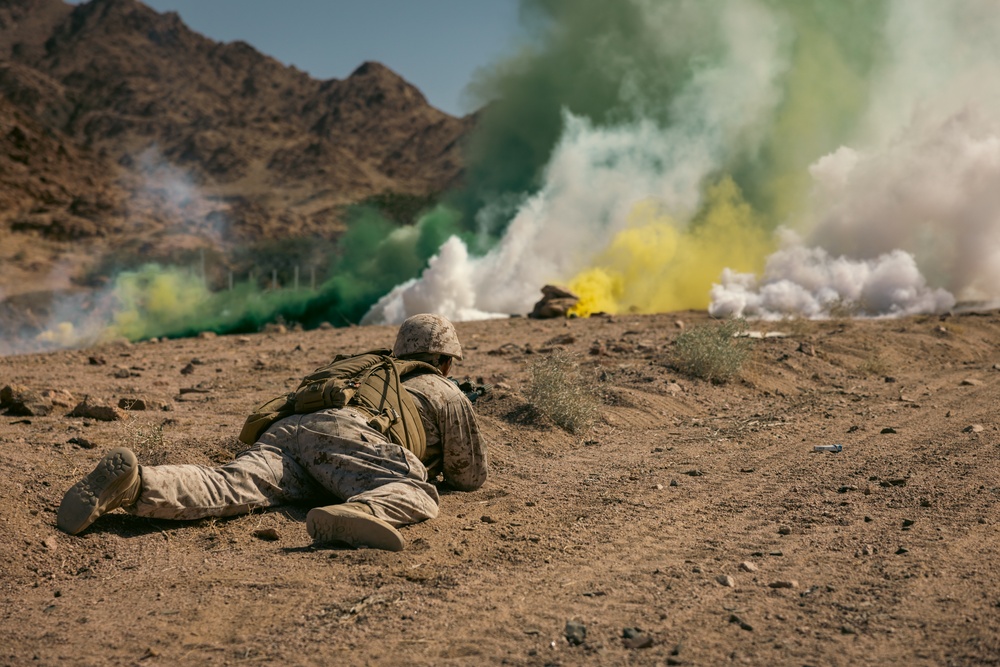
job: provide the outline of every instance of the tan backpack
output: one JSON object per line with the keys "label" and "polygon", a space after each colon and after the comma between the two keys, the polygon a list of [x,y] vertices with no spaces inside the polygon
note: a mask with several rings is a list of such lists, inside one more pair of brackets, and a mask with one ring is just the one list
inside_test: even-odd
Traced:
{"label": "tan backpack", "polygon": [[252,445],[268,427],[280,419],[296,414],[305,414],[328,408],[359,407],[371,416],[368,425],[384,434],[393,442],[404,447],[422,459],[426,449],[426,435],[414,400],[402,385],[402,379],[415,374],[440,373],[434,366],[421,362],[395,359],[389,350],[380,349],[356,355],[337,355],[330,364],[319,368],[303,379],[296,391],[274,398],[259,407],[247,418],[238,439],[248,445]]}

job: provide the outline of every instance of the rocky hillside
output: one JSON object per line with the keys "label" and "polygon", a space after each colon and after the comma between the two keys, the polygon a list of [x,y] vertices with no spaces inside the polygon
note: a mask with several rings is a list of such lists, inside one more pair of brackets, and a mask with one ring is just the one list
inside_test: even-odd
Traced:
{"label": "rocky hillside", "polygon": [[144,259],[169,259],[207,248],[225,257],[233,248],[280,238],[334,238],[341,230],[345,205],[385,195],[424,201],[453,183],[461,175],[460,141],[471,127],[472,118],[457,119],[430,106],[419,90],[379,63],[363,63],[347,79],[320,81],[260,53],[244,42],[217,43],[187,28],[175,13],[160,14],[135,0],[95,0],[75,6],[56,0],[0,0],[0,296],[67,287],[100,277],[102,268]]}

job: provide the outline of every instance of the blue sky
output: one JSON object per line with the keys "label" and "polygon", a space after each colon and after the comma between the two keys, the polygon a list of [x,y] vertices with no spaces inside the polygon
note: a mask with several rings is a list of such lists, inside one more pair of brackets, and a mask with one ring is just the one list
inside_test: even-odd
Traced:
{"label": "blue sky", "polygon": [[418,87],[435,107],[459,116],[474,110],[472,102],[462,92],[477,68],[490,64],[514,48],[518,25],[517,0],[281,0],[142,0],[158,12],[175,11],[190,28],[216,41],[242,40],[285,64],[293,65],[319,79],[344,78],[366,59],[382,62]]}

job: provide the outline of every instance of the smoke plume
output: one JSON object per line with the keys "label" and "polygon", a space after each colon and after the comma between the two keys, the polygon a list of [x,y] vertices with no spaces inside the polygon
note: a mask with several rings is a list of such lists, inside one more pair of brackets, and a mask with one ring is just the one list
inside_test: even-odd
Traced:
{"label": "smoke plume", "polygon": [[[616,3],[527,0],[521,4],[527,39],[521,52],[482,75],[473,88],[490,101],[472,147],[468,189],[453,199],[466,218],[476,220],[478,257],[449,242],[427,277],[398,286],[369,313],[365,321],[395,321],[422,308],[464,318],[530,310],[543,284],[562,283],[581,295],[578,313],[709,308],[716,315],[826,317],[833,312],[872,316],[941,311],[960,301],[1000,299],[1000,220],[996,219],[1000,163],[999,8],[985,0],[939,3],[928,0],[847,1],[725,0],[714,3],[632,0]],[[458,281],[443,274],[451,266]]]}
{"label": "smoke plume", "polygon": [[[320,286],[309,290],[267,289],[253,282],[214,292],[182,271],[147,265],[120,274],[98,301],[107,318],[75,327],[60,319],[43,336],[62,342],[118,335],[138,337],[252,330],[277,317],[304,323],[397,322],[414,313],[432,311],[460,320],[528,312],[546,283],[562,284],[580,295],[577,314],[707,308],[717,316],[779,317],[886,316],[945,310],[965,301],[1000,301],[1000,65],[1000,9],[993,0],[716,0],[521,0],[523,38],[517,52],[478,75],[469,90],[483,105],[468,150],[464,184],[411,226],[397,227],[370,210],[356,211]],[[191,202],[190,183],[181,182],[180,195]],[[166,199],[178,188],[159,186]]]}

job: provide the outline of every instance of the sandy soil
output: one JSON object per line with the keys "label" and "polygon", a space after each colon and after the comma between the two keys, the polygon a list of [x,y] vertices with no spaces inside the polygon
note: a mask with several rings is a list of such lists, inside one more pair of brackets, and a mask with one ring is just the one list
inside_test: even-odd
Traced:
{"label": "sandy soil", "polygon": [[[669,366],[679,328],[705,324],[704,313],[546,321],[516,319],[459,325],[468,355],[455,374],[494,385],[476,404],[491,445],[491,480],[477,493],[445,493],[439,519],[403,530],[409,546],[401,553],[313,548],[304,528],[305,507],[289,507],[233,519],[181,523],[140,519],[116,511],[76,538],[55,528],[55,512],[65,489],[89,470],[105,449],[126,443],[138,448],[141,462],[221,463],[232,457],[239,428],[250,407],[295,385],[299,377],[339,353],[390,344],[394,329],[378,327],[120,344],[89,350],[0,358],[0,383],[62,391],[110,404],[141,397],[149,406],[116,423],[68,416],[69,406],[40,417],[0,416],[0,665],[338,664],[688,665],[979,665],[1000,663],[997,481],[1000,312],[959,316],[756,326],[791,336],[759,341],[742,380],[719,386],[681,376]],[[557,344],[577,356],[605,396],[596,425],[586,433],[570,435],[525,409],[526,367]],[[813,445],[842,443],[841,454],[813,453]]]}

